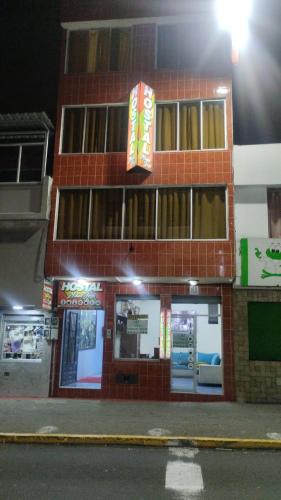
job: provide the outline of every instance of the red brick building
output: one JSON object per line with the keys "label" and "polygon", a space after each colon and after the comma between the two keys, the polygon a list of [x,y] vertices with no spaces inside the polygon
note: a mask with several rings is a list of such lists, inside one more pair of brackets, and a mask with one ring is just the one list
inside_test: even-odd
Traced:
{"label": "red brick building", "polygon": [[[147,399],[178,401],[234,400],[232,308],[232,282],[234,274],[233,184],[231,159],[232,149],[232,109],[228,43],[217,31],[212,15],[201,2],[179,2],[177,11],[170,12],[166,2],[161,2],[161,11],[147,2],[111,2],[64,1],[62,8],[62,47],[52,200],[52,211],[45,274],[52,279],[57,290],[56,308],[60,321],[59,337],[54,356],[52,395],[67,397]],[[130,92],[141,81],[155,92],[154,122],[151,171],[138,168],[127,172],[128,107]]]}

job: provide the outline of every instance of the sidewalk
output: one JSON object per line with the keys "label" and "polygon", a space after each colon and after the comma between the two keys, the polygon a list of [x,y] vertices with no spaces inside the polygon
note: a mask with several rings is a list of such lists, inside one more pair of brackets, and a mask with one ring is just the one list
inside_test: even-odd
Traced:
{"label": "sidewalk", "polygon": [[[237,447],[268,447],[281,448],[281,406],[264,404],[214,403],[183,403],[98,400],[78,400],[58,399],[0,399],[0,441],[49,442],[97,442],[103,444],[138,444],[165,445],[169,444],[182,445],[210,446]],[[24,438],[19,437],[24,433],[29,433]]]}

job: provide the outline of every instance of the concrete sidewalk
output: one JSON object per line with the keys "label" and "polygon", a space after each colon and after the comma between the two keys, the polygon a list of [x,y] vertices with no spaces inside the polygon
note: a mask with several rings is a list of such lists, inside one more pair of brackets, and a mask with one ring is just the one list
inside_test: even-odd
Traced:
{"label": "concrete sidewalk", "polygon": [[[213,403],[183,403],[98,400],[48,399],[0,399],[1,420],[0,425],[0,441],[21,441],[20,434],[27,433],[25,442],[87,442],[87,436],[93,436],[88,442],[136,444],[168,444],[175,440],[180,440],[181,444],[190,445],[190,440],[197,438],[207,445],[213,442],[212,447],[229,443],[229,448],[235,442],[238,447],[258,447],[259,441],[265,441],[261,447],[270,447],[281,448],[281,406],[265,404]],[[7,433],[12,437],[5,439]],[[62,436],[55,440],[55,435]],[[198,447],[198,442],[193,441]],[[74,435],[80,435],[74,439]]]}

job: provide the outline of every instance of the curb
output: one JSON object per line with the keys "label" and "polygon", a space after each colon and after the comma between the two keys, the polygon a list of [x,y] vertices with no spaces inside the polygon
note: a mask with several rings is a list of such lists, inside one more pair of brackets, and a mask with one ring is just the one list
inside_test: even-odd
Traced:
{"label": "curb", "polygon": [[142,435],[94,435],[72,434],[47,434],[25,433],[0,433],[0,444],[16,443],[17,444],[53,444],[72,445],[93,444],[97,445],[142,446],[167,447],[184,447],[238,449],[262,449],[281,450],[281,440],[259,439],[251,439],[208,437],[167,436],[161,436],[157,437]]}

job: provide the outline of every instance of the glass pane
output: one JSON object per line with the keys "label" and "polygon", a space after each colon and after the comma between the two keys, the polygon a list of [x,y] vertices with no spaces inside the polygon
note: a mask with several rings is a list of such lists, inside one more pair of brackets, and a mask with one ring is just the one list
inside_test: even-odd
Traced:
{"label": "glass pane", "polygon": [[158,194],[158,228],[157,239],[186,239],[190,237],[190,190],[187,188],[168,188],[164,189],[159,189]]}
{"label": "glass pane", "polygon": [[7,320],[4,325],[3,353],[2,355],[3,359],[9,359],[18,360],[22,359],[29,360],[41,360],[44,348],[44,317],[38,316],[39,317],[34,316],[30,319],[28,316],[19,318],[15,316],[14,319]]}
{"label": "glass pane", "polygon": [[20,170],[20,181],[25,182],[40,181],[42,176],[43,152],[43,146],[23,146],[22,151],[21,163]]}
{"label": "glass pane", "polygon": [[0,147],[0,182],[16,182],[17,178],[18,161],[19,151],[19,147]]}
{"label": "glass pane", "polygon": [[217,239],[226,238],[226,218],[225,195],[225,188],[216,187],[218,188],[199,188],[193,189],[193,239]]}
{"label": "glass pane", "polygon": [[87,71],[87,59],[88,41],[89,35],[88,31],[73,31],[69,33],[68,50],[68,73],[79,73]]}
{"label": "glass pane", "polygon": [[86,125],[85,148],[85,152],[93,153],[100,152],[104,152],[105,134],[106,112],[106,108],[88,108],[86,116]]}
{"label": "glass pane", "polygon": [[269,228],[269,238],[281,238],[281,189],[268,189],[268,206]]}
{"label": "glass pane", "polygon": [[87,239],[88,235],[88,225],[89,203],[89,190],[64,190],[60,191],[59,208],[57,231],[57,239]]}
{"label": "glass pane", "polygon": [[224,111],[224,101],[216,101],[212,102],[203,102],[203,149],[210,149],[225,148],[225,134]]}
{"label": "glass pane", "polygon": [[90,239],[121,239],[122,214],[122,207],[123,189],[97,189],[92,191],[92,205],[91,222]]}
{"label": "glass pane", "polygon": [[156,149],[159,151],[163,151],[176,150],[177,146],[177,104],[158,104],[156,107]]}
{"label": "glass pane", "polygon": [[163,68],[174,69],[178,67],[178,26],[174,25],[164,25],[162,26],[158,26],[157,54],[157,68]]}
{"label": "glass pane", "polygon": [[155,206],[156,194],[154,189],[127,189],[125,196],[125,216],[124,239],[155,239]]}
{"label": "glass pane", "polygon": [[200,150],[200,103],[181,103],[180,106],[180,150]]}
{"label": "glass pane", "polygon": [[155,359],[159,359],[160,312],[160,300],[156,299],[136,299],[129,296],[116,301],[116,321],[115,344],[115,358]]}
{"label": "glass pane", "polygon": [[62,153],[77,153],[82,152],[83,131],[84,115],[84,108],[66,108],[64,111],[64,121],[63,134]]}
{"label": "glass pane", "polygon": [[131,30],[128,28],[123,28],[121,29],[112,29],[111,34],[111,43],[110,66],[110,70],[116,70],[125,71],[129,68],[130,62],[130,52]]}
{"label": "glass pane", "polygon": [[114,107],[108,107],[108,116],[107,139],[107,144],[106,148],[107,152],[125,152],[127,149],[128,120],[128,106],[116,106]]}

